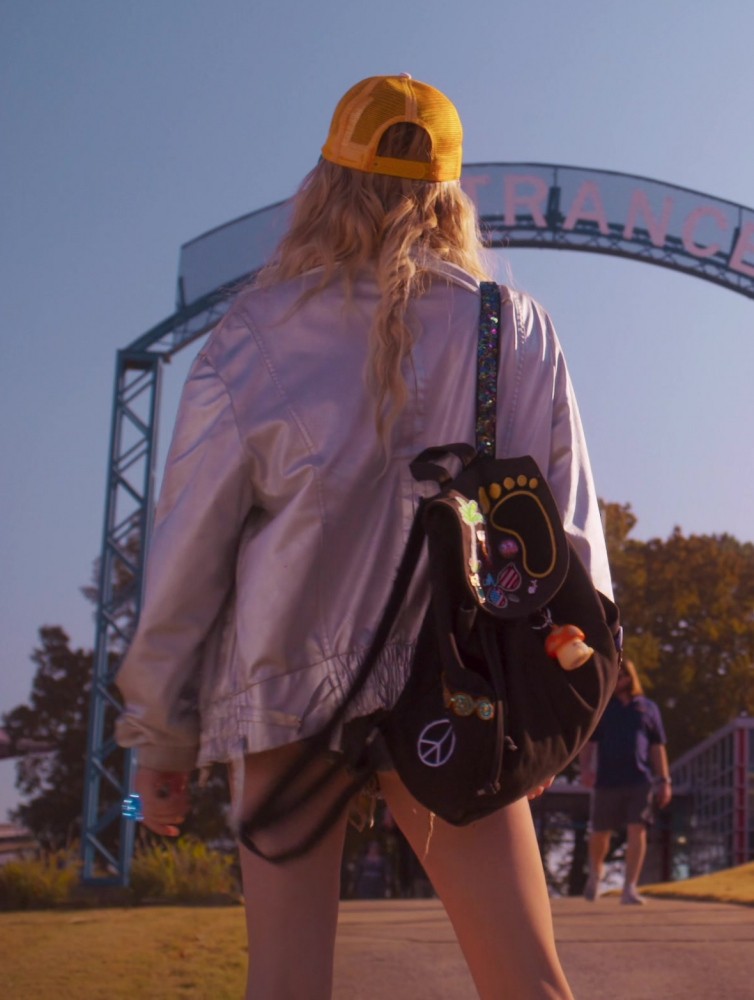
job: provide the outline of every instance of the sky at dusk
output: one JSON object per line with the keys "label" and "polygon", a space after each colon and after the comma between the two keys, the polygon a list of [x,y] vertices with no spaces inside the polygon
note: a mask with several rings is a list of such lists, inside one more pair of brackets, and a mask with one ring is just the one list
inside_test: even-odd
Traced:
{"label": "sky at dusk", "polygon": [[[367,75],[406,72],[447,92],[465,123],[465,163],[526,162],[566,164],[648,177],[754,207],[754,132],[752,125],[754,6],[747,0],[634,0],[629,4],[595,0],[471,0],[467,3],[323,0],[318,4],[230,0],[0,0],[0,418],[0,516],[1,714],[27,699],[34,670],[29,658],[42,625],[62,625],[77,647],[93,646],[92,608],[81,595],[100,549],[115,353],[174,312],[179,246],[216,226],[290,196],[318,157],[334,105],[349,86]],[[750,434],[754,425],[754,301],[709,283],[664,269],[610,257],[540,250],[495,252],[498,277],[536,296],[552,314],[579,398],[599,494],[604,500],[632,504],[638,538],[666,537],[679,525],[686,534],[728,534],[754,541],[754,467]],[[165,372],[159,454],[163,460],[177,398],[196,344],[177,356]],[[0,762],[0,823],[16,800],[13,762]]]}

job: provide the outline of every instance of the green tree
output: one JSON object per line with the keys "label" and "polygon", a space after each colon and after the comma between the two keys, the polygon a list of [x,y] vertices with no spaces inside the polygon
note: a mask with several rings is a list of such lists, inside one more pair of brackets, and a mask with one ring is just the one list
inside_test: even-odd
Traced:
{"label": "green tree", "polygon": [[[30,754],[18,760],[16,786],[27,800],[13,814],[14,820],[23,824],[46,846],[56,849],[80,834],[87,747],[88,720],[94,652],[70,648],[69,637],[58,625],[40,628],[40,645],[31,656],[37,667],[28,704],[18,706],[4,716],[4,726],[13,742],[36,740],[53,747],[49,752]],[[112,632],[110,647],[110,669],[114,670],[127,647],[127,638],[135,628],[137,587],[131,567],[138,562],[139,540],[135,533],[126,538],[120,559],[116,560],[114,585],[109,612],[119,627]],[[228,799],[226,768],[215,766],[200,785],[196,780],[192,788],[192,811],[182,831],[208,841],[230,837],[223,805]],[[108,767],[112,769],[114,782],[102,781],[100,787],[102,809],[117,805],[117,788],[125,768],[121,750],[108,757]],[[105,704],[105,732],[112,734],[118,711],[118,693],[113,689],[113,699]],[[81,588],[84,596],[96,606],[98,598],[99,561],[94,562],[91,584]],[[104,837],[113,839],[118,834],[115,827]]]}
{"label": "green tree", "polygon": [[50,752],[30,754],[21,758],[17,765],[16,785],[27,800],[12,813],[12,818],[32,831],[43,845],[51,849],[58,849],[80,834],[87,719],[92,666],[92,652],[70,648],[69,638],[62,628],[46,626],[39,630],[40,646],[33,651],[32,660],[37,666],[28,703],[17,707],[4,715],[3,724],[13,746],[30,739],[54,747]]}
{"label": "green tree", "polygon": [[[85,771],[93,653],[87,650],[71,649],[68,635],[58,625],[39,629],[40,643],[31,656],[36,669],[28,702],[5,714],[2,722],[13,747],[31,740],[52,748],[44,752],[24,755],[17,763],[16,785],[25,800],[12,814],[12,818],[30,830],[43,845],[52,850],[58,849],[80,836]],[[201,788],[196,781],[192,788],[192,811],[182,831],[205,840],[230,837],[223,805],[229,799],[225,767],[214,767]],[[105,806],[116,803],[117,791],[106,781],[102,781],[101,790]],[[122,775],[123,762],[116,754],[107,761],[118,778]],[[111,732],[117,711],[115,705],[108,705],[106,729]]]}
{"label": "green tree", "polygon": [[667,540],[654,539],[644,542],[629,538],[636,521],[628,505],[604,504],[603,511],[616,595],[626,633],[626,654],[636,661],[648,694],[660,704],[666,726],[671,757],[678,756],[742,713],[754,716],[754,546],[727,535],[686,535],[677,527]]}

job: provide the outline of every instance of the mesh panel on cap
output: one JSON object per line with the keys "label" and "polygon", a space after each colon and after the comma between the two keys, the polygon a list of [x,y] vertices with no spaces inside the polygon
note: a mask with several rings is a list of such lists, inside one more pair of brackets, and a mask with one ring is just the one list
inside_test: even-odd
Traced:
{"label": "mesh panel on cap", "polygon": [[[336,107],[327,141],[321,152],[324,158],[340,165],[366,171],[433,181],[454,180],[460,178],[462,154],[462,126],[456,109],[445,95],[426,84],[403,77],[375,77],[360,82],[350,89]],[[377,147],[386,128],[400,122],[408,122],[424,128],[431,137],[432,160],[428,163],[377,156]]]}
{"label": "mesh panel on cap", "polygon": [[352,142],[363,147],[371,147],[375,149],[382,134],[389,123],[395,120],[405,121],[407,113],[407,103],[405,94],[396,91],[384,85],[374,89],[361,109],[359,115],[352,128],[351,137]]}

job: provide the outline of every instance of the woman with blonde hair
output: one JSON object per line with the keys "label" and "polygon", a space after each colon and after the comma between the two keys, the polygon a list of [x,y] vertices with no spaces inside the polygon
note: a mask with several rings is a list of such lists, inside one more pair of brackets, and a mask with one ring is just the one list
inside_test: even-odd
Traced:
{"label": "woman with blonde hair", "polygon": [[[428,445],[474,439],[476,360],[481,280],[489,277],[473,205],[461,189],[462,128],[456,109],[444,94],[405,75],[368,78],[349,90],[337,106],[321,158],[295,196],[290,226],[270,264],[237,298],[196,359],[183,391],[148,558],[146,594],[138,630],[117,680],[126,701],[116,732],[121,745],[138,748],[137,789],[147,827],[174,836],[187,811],[187,781],[191,770],[222,760],[231,764],[234,817],[248,816],[308,737],[320,730],[348,689],[379,621],[419,498],[430,490],[412,479],[408,462]],[[571,995],[556,954],[545,880],[526,798],[464,829],[436,821],[413,799],[389,765],[379,778],[381,794],[424,865],[449,914],[481,998],[567,998]],[[506,455],[531,454],[546,473],[567,529],[601,591],[611,593],[604,542],[582,429],[564,359],[548,315],[527,296],[503,288],[497,437]],[[248,996],[260,1000],[318,1000],[331,995],[344,815],[307,855],[278,865],[241,847],[249,945]],[[381,658],[349,714],[356,717],[394,704],[405,681],[427,597],[420,573]],[[260,848],[273,853],[290,845],[307,821],[323,815],[336,788],[259,837]]]}

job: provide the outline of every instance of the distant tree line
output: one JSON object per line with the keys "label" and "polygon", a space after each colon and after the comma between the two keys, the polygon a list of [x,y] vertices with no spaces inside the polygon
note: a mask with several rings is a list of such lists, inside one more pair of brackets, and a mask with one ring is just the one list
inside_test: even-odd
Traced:
{"label": "distant tree line", "polygon": [[629,537],[637,521],[629,505],[604,504],[602,508],[615,591],[626,634],[626,653],[636,663],[647,695],[660,704],[667,733],[671,761],[741,714],[754,716],[754,543],[742,543],[730,535],[686,535],[677,527],[666,540],[637,541]]}

